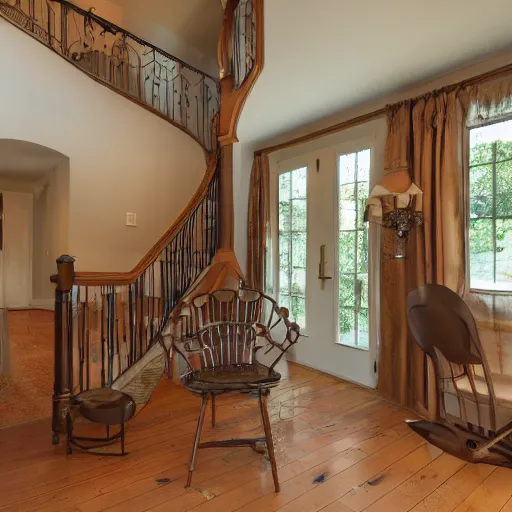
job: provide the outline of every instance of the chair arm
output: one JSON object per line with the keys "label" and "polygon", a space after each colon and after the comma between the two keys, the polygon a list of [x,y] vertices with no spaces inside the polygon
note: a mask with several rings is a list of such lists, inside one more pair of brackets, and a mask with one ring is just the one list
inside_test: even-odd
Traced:
{"label": "chair arm", "polygon": [[275,322],[271,328],[261,324],[257,324],[256,332],[258,336],[263,337],[268,342],[269,346],[265,353],[268,354],[272,349],[276,348],[280,353],[270,366],[271,371],[291,347],[298,341],[301,336],[300,332],[300,328],[298,324],[294,322],[290,322],[287,317],[287,312],[286,308],[279,309],[276,304],[276,312],[279,311],[280,315],[280,319],[284,322],[286,330],[286,334],[283,341],[279,342],[274,339],[271,333],[271,329],[276,326],[279,322]]}

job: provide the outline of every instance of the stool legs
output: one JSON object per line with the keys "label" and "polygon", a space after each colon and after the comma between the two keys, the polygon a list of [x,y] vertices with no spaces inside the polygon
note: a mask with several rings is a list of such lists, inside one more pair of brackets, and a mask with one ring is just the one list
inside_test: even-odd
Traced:
{"label": "stool legs", "polygon": [[280,492],[280,486],[278,476],[277,466],[275,456],[273,440],[270,421],[267,406],[267,401],[269,393],[268,388],[259,392],[259,401],[261,414],[265,433],[267,448],[271,466],[275,489],[275,492]]}
{"label": "stool legs", "polygon": [[208,394],[204,393],[202,396],[202,404],[199,418],[192,451],[191,457],[189,465],[189,469],[187,481],[185,488],[190,487],[192,478],[192,475],[195,468],[195,463],[198,449],[205,416],[208,400]]}
{"label": "stool legs", "polygon": [[211,394],[212,404],[212,427],[215,427],[216,425],[216,417],[215,398],[215,393],[213,393]]}
{"label": "stool legs", "polygon": [[[110,437],[110,425],[105,425],[106,429],[106,438],[98,438],[78,436],[74,436],[74,426],[71,411],[68,411],[66,415],[66,428],[67,432],[66,439],[66,454],[71,455],[73,446],[74,446],[88,453],[99,455],[119,455],[123,456],[126,454],[125,449],[125,424],[123,421],[120,425],[120,432]],[[113,443],[116,439],[120,439],[120,453],[94,452],[94,448],[106,446]],[[89,443],[100,443],[96,445],[85,445],[80,442],[85,441]]]}

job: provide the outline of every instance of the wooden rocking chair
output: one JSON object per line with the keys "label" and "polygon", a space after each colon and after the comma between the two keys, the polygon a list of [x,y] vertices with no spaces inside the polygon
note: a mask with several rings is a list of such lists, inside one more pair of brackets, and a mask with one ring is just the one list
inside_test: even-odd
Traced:
{"label": "wooden rocking chair", "polygon": [[411,292],[408,297],[407,312],[409,326],[417,343],[431,359],[435,370],[438,405],[438,421],[417,420],[408,422],[410,427],[429,442],[453,455],[469,462],[512,467],[512,379],[501,382],[494,382],[482,347],[474,318],[466,303],[453,291],[441,285],[425,285]]}
{"label": "wooden rocking chair", "polygon": [[[270,389],[279,383],[281,375],[273,369],[289,348],[297,342],[300,336],[299,325],[289,322],[287,309],[278,307],[273,299],[255,290],[240,287],[237,291],[227,289],[199,295],[177,307],[173,316],[173,348],[186,361],[187,368],[181,379],[185,387],[193,393],[202,397],[202,404],[190,461],[186,487],[190,487],[198,448],[237,446],[248,446],[256,449],[257,444],[266,443],[276,492],[280,491],[271,429],[267,406]],[[215,426],[215,398],[217,394],[229,392],[256,392],[258,396],[265,438],[235,439],[200,443],[200,439],[208,400],[212,398],[212,425]],[[258,350],[268,353],[277,352],[275,359],[268,367],[257,361],[256,356]]]}

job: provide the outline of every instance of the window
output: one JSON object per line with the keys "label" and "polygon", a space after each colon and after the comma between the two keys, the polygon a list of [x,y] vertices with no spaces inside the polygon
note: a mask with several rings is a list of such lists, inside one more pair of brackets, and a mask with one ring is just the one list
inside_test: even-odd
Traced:
{"label": "window", "polygon": [[469,193],[470,197],[469,214],[469,253],[470,287],[474,289],[512,291],[512,121],[506,121],[470,130]]}
{"label": "window", "polygon": [[279,175],[279,209],[278,213],[279,233],[279,305],[286,307],[290,310],[291,317],[304,329],[306,322],[306,260],[307,238],[307,168],[302,168]]}
{"label": "window", "polygon": [[339,290],[338,294],[339,310],[339,334],[338,339],[341,344],[368,350],[369,346],[368,323],[368,225],[364,221],[364,211],[369,192],[370,158],[370,149],[359,152],[341,155],[338,164],[338,210],[339,214],[338,233]]}

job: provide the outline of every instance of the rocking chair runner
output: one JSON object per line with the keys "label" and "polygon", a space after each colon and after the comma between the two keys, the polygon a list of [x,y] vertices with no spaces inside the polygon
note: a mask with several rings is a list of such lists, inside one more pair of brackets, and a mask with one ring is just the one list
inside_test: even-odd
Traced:
{"label": "rocking chair runner", "polygon": [[[297,342],[300,336],[299,325],[289,322],[287,309],[278,307],[273,299],[257,291],[242,287],[238,290],[219,290],[209,294],[202,294],[177,307],[173,316],[173,348],[187,362],[187,369],[181,378],[185,388],[202,397],[202,404],[191,456],[186,487],[190,486],[198,448],[237,446],[248,446],[256,449],[257,443],[266,443],[276,492],[280,491],[270,421],[267,408],[267,400],[271,389],[279,383],[281,375],[273,369],[289,348]],[[199,443],[209,398],[212,397],[212,426],[215,426],[215,398],[218,393],[235,392],[257,392],[265,436],[264,438],[236,439]],[[257,361],[256,355],[259,350],[269,354],[276,350],[277,356],[269,367]]]}
{"label": "rocking chair runner", "polygon": [[435,370],[438,405],[439,423],[425,420],[409,421],[409,426],[428,441],[449,453],[470,462],[480,462],[503,466],[512,467],[512,380],[498,384],[494,382],[480,341],[476,323],[466,303],[452,290],[440,285],[426,285],[411,292],[408,297],[407,312],[409,326],[417,343],[431,359]]}

